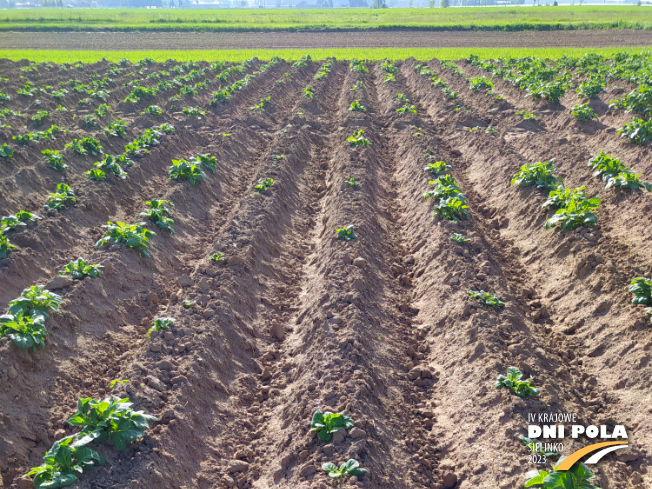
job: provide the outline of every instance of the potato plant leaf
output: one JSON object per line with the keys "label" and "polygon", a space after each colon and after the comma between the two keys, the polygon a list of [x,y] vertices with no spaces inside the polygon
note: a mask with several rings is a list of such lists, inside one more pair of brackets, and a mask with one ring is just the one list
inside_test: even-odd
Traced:
{"label": "potato plant leaf", "polygon": [[507,375],[499,375],[494,388],[499,389],[505,387],[509,389],[515,394],[520,397],[535,396],[540,395],[540,390],[530,386],[530,379],[523,381],[522,379],[523,373],[517,368],[512,366],[507,368]]}
{"label": "potato plant leaf", "polygon": [[332,438],[333,434],[341,428],[347,430],[353,427],[354,423],[352,419],[344,414],[338,413],[316,411],[313,416],[311,422],[311,431],[317,431],[321,440],[328,443]]}

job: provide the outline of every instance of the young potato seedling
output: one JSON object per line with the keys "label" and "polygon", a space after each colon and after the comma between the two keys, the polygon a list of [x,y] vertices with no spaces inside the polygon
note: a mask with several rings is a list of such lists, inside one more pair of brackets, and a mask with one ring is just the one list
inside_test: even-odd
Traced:
{"label": "young potato seedling", "polygon": [[43,110],[39,110],[35,115],[31,117],[32,122],[33,121],[34,125],[39,125],[42,123],[43,119],[47,118],[50,114],[50,112],[48,111]]}
{"label": "young potato seedling", "polygon": [[74,151],[83,156],[88,155],[89,151],[93,156],[100,154],[104,154],[103,148],[100,143],[100,141],[95,139],[91,137],[86,137],[79,140],[75,138],[72,142],[65,145],[65,149],[70,149]]}
{"label": "young potato seedling", "polygon": [[97,452],[85,446],[93,440],[88,437],[79,437],[72,435],[55,442],[50,450],[43,457],[44,464],[33,468],[24,477],[34,476],[33,482],[35,489],[52,489],[66,487],[75,483],[82,472],[92,470],[95,465],[103,466],[105,461]]}
{"label": "young potato seedling", "polygon": [[74,279],[83,279],[87,276],[93,278],[97,278],[102,272],[103,265],[95,264],[94,265],[80,257],[76,260],[71,261],[64,267],[65,268],[57,273],[60,275],[70,275]]}
{"label": "young potato seedling", "polygon": [[449,170],[452,170],[452,166],[447,164],[443,161],[436,161],[438,162],[429,163],[424,169],[424,171],[429,173],[432,175],[437,176],[441,173],[443,173]]}
{"label": "young potato seedling", "polygon": [[396,110],[396,111],[399,115],[399,117],[403,117],[402,116],[410,113],[415,114],[417,114],[417,111],[414,105],[405,104],[404,106]]}
{"label": "young potato seedling", "polygon": [[357,235],[354,233],[353,229],[353,225],[348,225],[341,228],[336,229],[336,234],[337,238],[342,239],[346,241],[350,241],[357,238]]}
{"label": "young potato seedling", "polygon": [[330,442],[334,434],[341,428],[347,430],[353,427],[354,423],[352,419],[344,414],[338,413],[316,411],[313,416],[311,422],[311,431],[317,431],[320,439],[325,442]]}
{"label": "young potato seedling", "polygon": [[5,233],[15,230],[18,226],[26,227],[26,223],[21,221],[18,217],[12,215],[3,217],[0,221],[0,232]]}
{"label": "young potato seedling", "polygon": [[555,159],[551,159],[550,161],[523,165],[520,169],[514,176],[510,183],[517,186],[526,187],[535,185],[539,188],[553,189],[561,182],[552,174],[556,172],[556,170],[553,165]]}
{"label": "young potato seedling", "polygon": [[363,81],[360,80],[355,82],[350,90],[355,92],[359,89],[366,89],[366,86]]}
{"label": "young potato seedling", "polygon": [[348,462],[341,464],[339,468],[333,463],[323,463],[322,468],[329,477],[333,479],[340,479],[349,476],[361,476],[367,473],[367,469],[359,468],[359,464],[356,460],[350,459]]}
{"label": "young potato seedling", "polygon": [[41,217],[35,214],[23,210],[19,211],[15,214],[16,218],[23,222],[35,222],[42,219]]}
{"label": "young potato seedling", "polygon": [[149,207],[144,211],[140,213],[140,217],[145,217],[149,219],[160,228],[167,230],[174,235],[174,230],[171,226],[175,221],[169,217],[173,214],[172,208],[174,208],[174,204],[168,200],[152,200],[145,203]]}
{"label": "young potato seedling", "polygon": [[197,106],[195,107],[185,107],[181,110],[186,116],[191,117],[197,118],[199,121],[206,113],[206,112],[202,110]]}
{"label": "young potato seedling", "polygon": [[524,110],[520,110],[516,112],[515,111],[515,115],[522,115],[524,120],[536,120],[536,115],[533,114]]}
{"label": "young potato seedling", "polygon": [[38,348],[45,349],[45,339],[48,334],[45,325],[45,317],[40,314],[36,314],[32,315],[21,312],[14,314],[9,313],[0,316],[0,337],[8,337],[20,349],[27,349],[31,348],[34,353]]}
{"label": "young potato seedling", "polygon": [[366,110],[365,106],[361,105],[359,101],[356,100],[350,104],[349,111],[355,111],[366,112]]}
{"label": "young potato seedling", "polygon": [[127,177],[127,173],[124,171],[117,158],[107,155],[105,159],[94,164],[95,168],[112,173],[115,176],[121,179],[125,179]]}
{"label": "young potato seedling", "polygon": [[316,98],[315,89],[311,85],[307,85],[302,91],[305,97],[313,99]]}
{"label": "young potato seedling", "polygon": [[225,255],[221,252],[219,251],[214,252],[209,258],[210,260],[215,262],[218,263],[221,261],[225,261],[226,259]]}
{"label": "young potato seedling", "polygon": [[256,192],[266,192],[268,188],[272,186],[274,184],[274,180],[271,178],[266,178],[268,179],[264,179],[260,180],[258,184],[254,186]]}
{"label": "young potato seedling", "polygon": [[200,163],[204,167],[212,171],[212,173],[216,173],[216,157],[209,154],[198,154],[196,158],[191,158],[190,161],[192,163]]}
{"label": "young potato seedling", "polygon": [[6,235],[0,232],[0,259],[6,259],[11,252],[15,249],[17,249],[17,246],[10,243]]}
{"label": "young potato seedling", "polygon": [[585,122],[594,119],[598,119],[596,112],[586,103],[583,104],[577,104],[572,107],[571,113],[575,118],[581,122]]}
{"label": "young potato seedling", "polygon": [[637,304],[652,305],[652,279],[641,277],[637,277],[632,280],[629,287],[629,292],[635,294],[632,300],[632,304]]}
{"label": "young potato seedling", "polygon": [[110,111],[111,107],[106,104],[101,104],[98,108],[94,110],[95,116],[96,114],[99,118],[103,119],[108,116],[108,112]]}
{"label": "young potato seedling", "polygon": [[47,196],[47,202],[44,207],[49,210],[63,210],[66,206],[74,204],[77,200],[74,196],[74,192],[66,183],[59,183],[56,188],[56,192],[52,193]]}
{"label": "young potato seedling", "polygon": [[356,178],[352,176],[349,176],[345,181],[346,184],[350,187],[354,188],[358,188],[362,185],[356,180]]}
{"label": "young potato seedling", "polygon": [[507,375],[499,375],[494,388],[499,389],[505,387],[509,389],[515,394],[520,397],[535,396],[540,395],[540,390],[530,386],[531,379],[525,380],[526,381],[521,380],[523,373],[517,368],[512,366],[507,368]]}
{"label": "young potato seedling", "polygon": [[101,401],[90,398],[80,398],[78,401],[76,414],[67,421],[71,426],[78,426],[83,428],[77,436],[81,438],[89,438],[96,443],[102,443],[110,439],[117,450],[121,451],[126,450],[128,442],[137,440],[145,435],[144,430],[149,429],[149,421],[157,421],[158,419],[141,411],[134,411],[128,398],[121,399],[115,396],[110,396]]}
{"label": "young potato seedling", "polygon": [[9,302],[8,313],[14,315],[21,313],[31,316],[35,316],[40,315],[46,318],[48,317],[48,308],[59,314],[59,305],[62,301],[61,296],[55,294],[44,288],[45,286],[41,285],[37,285],[23,290],[18,298]]}
{"label": "young potato seedling", "polygon": [[359,146],[363,146],[366,147],[371,145],[370,141],[364,137],[364,130],[360,129],[354,131],[353,135],[347,138],[347,141],[350,143],[351,147],[355,148]]}
{"label": "young potato seedling", "polygon": [[478,291],[470,290],[468,295],[481,301],[485,306],[492,307],[496,307],[501,308],[505,306],[505,303],[501,301],[498,297],[483,290]]}
{"label": "young potato seedling", "polygon": [[155,331],[159,332],[165,329],[169,329],[171,325],[175,322],[174,318],[165,317],[161,317],[156,319],[153,326],[148,330],[147,335],[148,338],[151,337],[151,332]]}
{"label": "young potato seedling", "polygon": [[591,481],[595,476],[584,463],[576,463],[569,470],[563,471],[557,471],[556,469],[563,461],[567,457],[562,457],[550,473],[544,470],[535,469],[526,473],[526,478],[525,487],[541,486],[541,489],[601,489],[594,485]]}
{"label": "young potato seedling", "polygon": [[162,114],[163,110],[157,105],[151,105],[141,112],[141,114],[146,114],[158,116]]}
{"label": "young potato seedling", "polygon": [[12,157],[14,153],[7,143],[3,143],[0,147],[0,157],[4,158],[11,157]]}
{"label": "young potato seedling", "polygon": [[147,224],[143,222],[136,223],[132,225],[128,225],[123,222],[119,222],[114,223],[109,221],[107,224],[102,226],[106,231],[102,238],[96,243],[95,247],[97,248],[109,243],[118,244],[124,244],[139,251],[143,256],[148,257],[150,256],[147,249],[150,245],[149,240],[150,236],[155,236],[155,233],[143,227]]}
{"label": "young potato seedling", "polygon": [[85,172],[84,173],[90,180],[97,181],[104,181],[106,178],[106,173],[100,169],[98,168],[94,168]]}
{"label": "young potato seedling", "polygon": [[126,130],[128,125],[123,121],[117,118],[114,122],[109,124],[105,130],[105,133],[110,136],[126,138],[127,134]]}
{"label": "young potato seedling", "polygon": [[559,225],[562,230],[573,230],[582,225],[589,227],[593,226],[598,222],[598,218],[592,211],[598,208],[602,200],[596,197],[589,199],[586,194],[579,192],[573,192],[570,196],[568,201],[564,207],[557,210],[551,218],[546,221],[545,230],[553,228]]}
{"label": "young potato seedling", "polygon": [[465,236],[459,233],[455,233],[450,237],[452,238],[450,239],[459,244],[463,244],[470,241],[470,239],[463,237]]}
{"label": "young potato seedling", "polygon": [[259,103],[254,105],[255,106],[250,107],[250,110],[255,110],[264,111],[267,104],[269,104],[270,100],[271,100],[271,96],[267,96],[269,97],[263,98],[261,99]]}
{"label": "young potato seedling", "polygon": [[652,184],[640,180],[641,174],[637,175],[627,170],[609,178],[605,187],[605,190],[612,188],[620,190],[640,190],[645,189],[649,192],[652,192]]}
{"label": "young potato seedling", "polygon": [[89,114],[85,116],[84,120],[86,127],[91,128],[97,127],[97,118]]}
{"label": "young potato seedling", "polygon": [[625,123],[623,127],[617,131],[617,134],[630,140],[634,144],[644,145],[651,141],[652,141],[652,120],[646,120],[638,118],[633,118],[631,122]]}
{"label": "young potato seedling", "polygon": [[43,156],[44,155],[43,159],[47,161],[52,169],[59,171],[63,171],[69,167],[63,161],[63,157],[58,150],[51,150],[47,149],[42,151]]}
{"label": "young potato seedling", "polygon": [[206,175],[196,163],[189,162],[184,159],[179,160],[172,160],[173,165],[169,169],[169,178],[176,181],[183,180],[188,180],[193,186],[198,182],[207,177]]}

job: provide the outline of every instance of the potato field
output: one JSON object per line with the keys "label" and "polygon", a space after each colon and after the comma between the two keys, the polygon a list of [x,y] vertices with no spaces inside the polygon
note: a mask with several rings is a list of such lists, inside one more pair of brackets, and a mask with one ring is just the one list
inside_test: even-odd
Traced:
{"label": "potato field", "polygon": [[[0,60],[0,326],[0,488],[57,487],[143,489],[243,488],[511,489],[523,487],[532,468],[552,472],[556,454],[544,465],[528,464],[527,414],[574,412],[583,424],[627,426],[629,447],[590,467],[595,488],[652,488],[652,392],[652,184],[652,162],[647,143],[652,141],[652,53],[621,54],[609,59],[589,53],[555,61],[529,58],[381,61],[252,59],[240,64],[216,62],[131,62],[61,65]],[[565,456],[592,441],[565,439]]]}

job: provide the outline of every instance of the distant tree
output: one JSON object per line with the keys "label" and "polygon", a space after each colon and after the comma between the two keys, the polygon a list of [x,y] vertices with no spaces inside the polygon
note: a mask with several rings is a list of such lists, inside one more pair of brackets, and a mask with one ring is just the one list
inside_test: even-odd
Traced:
{"label": "distant tree", "polygon": [[388,8],[387,5],[386,0],[373,0],[372,7],[374,9],[384,8]]}
{"label": "distant tree", "polygon": [[442,8],[446,8],[450,7],[450,1],[448,0],[441,0],[440,3],[440,7]]}

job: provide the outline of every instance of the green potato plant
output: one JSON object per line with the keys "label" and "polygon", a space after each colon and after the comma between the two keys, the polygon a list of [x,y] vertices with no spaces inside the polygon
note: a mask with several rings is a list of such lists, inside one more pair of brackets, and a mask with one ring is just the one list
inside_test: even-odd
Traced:
{"label": "green potato plant", "polygon": [[26,223],[21,221],[19,218],[13,215],[8,216],[4,216],[0,221],[0,232],[5,233],[15,230],[18,226],[25,227]]}
{"label": "green potato plant", "polygon": [[50,450],[48,450],[43,458],[44,464],[33,468],[24,477],[34,476],[33,484],[36,489],[55,489],[69,486],[75,483],[83,472],[92,470],[96,464],[102,467],[106,461],[95,451],[84,446],[93,441],[88,437],[79,437],[72,435],[55,442]]}
{"label": "green potato plant", "polygon": [[209,154],[198,154],[196,158],[191,158],[190,162],[199,163],[204,167],[210,170],[214,173],[216,172],[216,157]]}
{"label": "green potato plant", "polygon": [[71,261],[64,267],[65,268],[57,273],[60,275],[70,275],[74,279],[83,279],[88,276],[92,278],[97,278],[102,272],[101,270],[104,266],[97,264],[90,264],[90,262],[80,257],[76,260]]}
{"label": "green potato plant", "polygon": [[109,124],[105,130],[105,133],[110,136],[126,138],[127,134],[126,129],[127,131],[127,124],[120,119],[115,119],[115,121]]}
{"label": "green potato plant", "polygon": [[143,227],[147,223],[141,222],[129,225],[119,221],[115,223],[109,221],[106,225],[101,226],[107,230],[100,240],[99,239],[95,246],[97,248],[109,243],[118,244],[125,244],[129,247],[138,250],[144,257],[150,257],[148,250],[150,245],[149,238],[157,234]]}
{"label": "green potato plant", "polygon": [[367,469],[361,468],[356,460],[350,459],[348,462],[341,464],[339,468],[333,463],[323,463],[322,468],[329,477],[333,479],[340,479],[349,476],[361,476],[367,473]]}
{"label": "green potato plant", "polygon": [[459,233],[455,233],[451,236],[451,240],[459,244],[463,244],[470,241],[471,240],[467,238],[463,235]]}
{"label": "green potato plant", "polygon": [[591,481],[595,476],[584,463],[576,463],[569,470],[563,471],[557,471],[556,469],[563,461],[567,457],[562,457],[551,472],[535,469],[526,473],[525,477],[526,481],[524,487],[541,486],[541,489],[601,489],[594,485]]}
{"label": "green potato plant", "polygon": [[360,129],[354,131],[353,135],[347,138],[347,141],[350,143],[351,147],[355,148],[359,146],[363,146],[366,147],[371,145],[370,141],[364,137],[364,130]]}
{"label": "green potato plant", "polygon": [[492,307],[496,307],[501,308],[505,306],[505,303],[499,299],[496,295],[488,293],[483,290],[478,291],[470,290],[468,295],[481,301],[485,306]]}
{"label": "green potato plant", "polygon": [[16,218],[23,222],[35,222],[42,219],[41,217],[35,214],[31,213],[27,211],[21,210],[22,211],[18,211],[15,215]]}
{"label": "green potato plant", "polygon": [[0,232],[0,259],[6,259],[13,250],[18,248],[17,246],[10,243],[7,237],[4,233]]}
{"label": "green potato plant", "polygon": [[645,189],[649,192],[652,192],[652,184],[640,180],[641,175],[632,173],[631,171],[627,170],[609,178],[605,187],[605,191],[611,188],[622,190],[638,190]]}
{"label": "green potato plant", "polygon": [[65,149],[70,149],[74,151],[83,156],[88,155],[89,151],[93,156],[100,154],[104,154],[103,148],[100,143],[100,141],[91,137],[85,137],[79,140],[74,138],[72,142],[65,145]]}
{"label": "green potato plant", "polygon": [[32,315],[21,312],[14,314],[5,314],[0,316],[0,337],[8,337],[20,349],[31,349],[35,353],[38,348],[45,349],[45,339],[48,333],[45,327],[45,317],[40,314],[36,314]]}
{"label": "green potato plant", "polygon": [[548,160],[550,161],[523,165],[520,169],[514,176],[510,183],[512,185],[526,187],[536,185],[538,188],[553,189],[559,184],[559,180],[552,174],[556,172],[553,164],[555,159]]}
{"label": "green potato plant", "polygon": [[167,230],[174,235],[174,230],[171,225],[175,222],[170,217],[173,213],[174,204],[168,200],[152,200],[146,202],[147,207],[144,212],[139,213],[141,217],[146,217],[159,227],[159,228]]}
{"label": "green potato plant", "polygon": [[353,229],[353,225],[348,225],[341,228],[336,229],[336,234],[337,238],[342,239],[346,241],[350,241],[357,238],[357,235],[354,233]]}
{"label": "green potato plant", "polygon": [[151,337],[151,332],[155,331],[159,332],[165,329],[169,329],[172,324],[174,324],[175,320],[174,318],[165,317],[161,317],[156,319],[153,326],[148,330],[147,335],[148,338]]}
{"label": "green potato plant", "polygon": [[495,387],[496,389],[507,388],[520,397],[536,396],[540,394],[540,390],[532,387],[530,385],[531,380],[521,380],[523,373],[517,368],[512,366],[507,368],[507,375],[499,375],[496,382]]}
{"label": "green potato plant", "polygon": [[43,119],[47,118],[50,114],[50,112],[45,110],[39,110],[35,115],[31,117],[32,122],[33,121],[34,125],[39,125],[42,123]]}
{"label": "green potato plant", "polygon": [[638,118],[633,118],[631,122],[625,123],[623,127],[617,131],[617,134],[628,139],[634,144],[638,144],[642,145],[646,144],[652,140],[652,120],[646,120]]}
{"label": "green potato plant", "polygon": [[559,224],[559,228],[563,230],[573,230],[580,226],[584,226],[591,227],[598,223],[598,218],[592,211],[598,208],[601,202],[601,198],[590,198],[584,193],[578,191],[571,194],[565,206],[557,210],[553,216],[546,221],[545,230],[557,227]]}
{"label": "green potato plant", "polygon": [[358,100],[356,100],[350,104],[349,111],[355,111],[366,112],[366,107],[362,105],[361,104]]}
{"label": "green potato plant", "polygon": [[469,90],[475,90],[487,89],[489,90],[493,89],[494,84],[485,77],[478,77],[474,78],[465,78],[469,83]]}
{"label": "green potato plant", "polygon": [[197,106],[195,107],[183,107],[182,112],[188,117],[192,117],[201,120],[202,116],[203,116],[207,113],[206,112],[202,110]]}
{"label": "green potato plant", "polygon": [[468,216],[469,214],[467,210],[468,206],[462,194],[458,194],[449,197],[440,199],[433,207],[433,217],[438,216],[445,219],[456,222]]}
{"label": "green potato plant", "polygon": [[345,181],[346,184],[350,187],[354,188],[358,188],[362,185],[356,179],[355,177],[351,176],[349,176]]}
{"label": "green potato plant", "polygon": [[97,127],[98,123],[97,118],[93,116],[89,114],[85,116],[84,120],[86,127],[90,128]]}
{"label": "green potato plant", "polygon": [[309,85],[307,85],[302,91],[305,97],[313,99],[317,98],[316,97],[315,90],[313,86]]}
{"label": "green potato plant", "polygon": [[364,65],[363,61],[356,58],[354,58],[349,65],[352,71],[362,73],[369,73],[369,69]]}
{"label": "green potato plant", "polygon": [[29,316],[35,316],[39,315],[48,318],[48,309],[60,314],[59,305],[62,301],[61,296],[51,292],[42,285],[36,285],[23,290],[19,297],[9,302],[8,306],[8,314],[16,315],[21,313]]}
{"label": "green potato plant", "polygon": [[83,439],[87,437],[95,443],[102,443],[110,439],[117,450],[122,451],[126,450],[128,442],[134,441],[145,436],[144,430],[149,429],[149,421],[158,421],[156,417],[146,414],[142,411],[134,411],[128,398],[121,399],[115,396],[110,396],[101,401],[90,398],[79,398],[77,405],[77,411],[67,422],[72,426],[77,426],[83,428],[77,436]]}
{"label": "green potato plant", "polygon": [[311,431],[316,431],[320,439],[325,442],[330,442],[334,433],[335,433],[341,428],[347,430],[353,427],[354,423],[352,419],[344,414],[338,413],[316,411],[313,416],[311,422]]}
{"label": "green potato plant", "polygon": [[632,304],[637,304],[652,305],[652,279],[641,277],[637,277],[632,280],[629,287],[629,292],[635,294],[632,300]]}
{"label": "green potato plant", "polygon": [[259,103],[254,105],[255,106],[250,107],[250,110],[255,110],[264,111],[266,106],[268,105],[271,99],[271,96],[267,96],[269,97],[262,98]]}
{"label": "green potato plant", "polygon": [[624,171],[628,171],[628,168],[618,159],[606,154],[602,150],[597,155],[589,160],[588,165],[595,170],[592,176],[593,178],[601,177],[604,182],[608,181],[608,179],[615,176]]}
{"label": "green potato plant", "polygon": [[594,119],[598,119],[596,112],[590,107],[587,102],[583,104],[577,104],[572,107],[571,113],[578,121],[585,122]]}
{"label": "green potato plant", "polygon": [[98,168],[92,168],[92,169],[85,172],[84,173],[90,180],[97,181],[104,181],[106,178],[106,173],[102,170]]}
{"label": "green potato plant", "polygon": [[525,121],[526,120],[536,120],[536,115],[524,110],[520,110],[515,112],[515,115],[522,115]]}
{"label": "green potato plant", "polygon": [[401,117],[409,113],[416,114],[417,114],[417,110],[415,106],[408,103],[396,110],[400,118]]}
{"label": "green potato plant", "polygon": [[183,180],[188,180],[193,186],[197,183],[206,178],[206,175],[196,163],[189,162],[184,159],[179,160],[172,160],[173,165],[169,169],[169,178],[176,181]]}
{"label": "green potato plant", "polygon": [[0,157],[5,158],[12,157],[14,153],[7,143],[3,143],[0,147]]}
{"label": "green potato plant", "polygon": [[268,188],[272,186],[274,184],[274,180],[271,178],[267,178],[265,179],[261,179],[254,187],[256,192],[266,192]]}
{"label": "green potato plant", "polygon": [[443,173],[449,170],[452,170],[452,166],[443,161],[438,161],[436,162],[430,163],[424,168],[424,172],[430,173],[432,175],[437,176],[441,173]]}
{"label": "green potato plant", "polygon": [[119,160],[115,157],[107,155],[105,159],[94,164],[94,167],[103,171],[110,172],[115,176],[121,179],[125,179],[127,177],[127,173],[124,170],[120,164]]}
{"label": "green potato plant", "polygon": [[214,252],[209,258],[210,260],[215,262],[218,263],[221,261],[225,261],[226,259],[225,255],[221,252],[219,251]]}
{"label": "green potato plant", "polygon": [[99,118],[103,119],[108,116],[108,112],[110,111],[111,107],[106,104],[100,104],[98,108],[94,110],[95,116],[96,114]]}
{"label": "green potato plant", "polygon": [[352,85],[351,91],[356,92],[360,89],[366,89],[366,86],[363,81],[359,80]]}
{"label": "green potato plant", "polygon": [[50,167],[57,171],[63,171],[69,167],[63,162],[63,157],[58,150],[51,150],[47,149],[42,151],[43,156],[44,155],[43,159],[49,163]]}
{"label": "green potato plant", "polygon": [[47,197],[47,202],[44,208],[51,210],[63,210],[66,206],[74,204],[77,200],[74,196],[74,192],[66,183],[59,183],[56,188],[56,192],[50,193]]}

